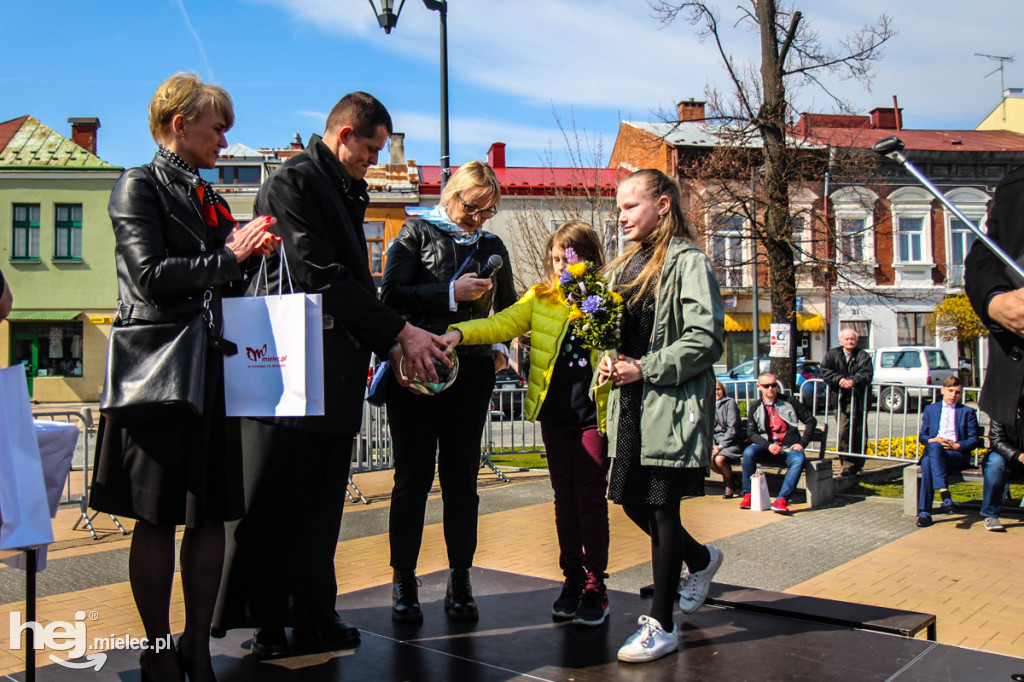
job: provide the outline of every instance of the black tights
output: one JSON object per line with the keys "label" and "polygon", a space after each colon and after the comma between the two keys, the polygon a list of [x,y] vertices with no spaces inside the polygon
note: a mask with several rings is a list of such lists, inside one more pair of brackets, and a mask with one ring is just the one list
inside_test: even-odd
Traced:
{"label": "black tights", "polygon": [[706,547],[695,540],[681,524],[679,502],[660,506],[634,505],[622,505],[627,516],[651,538],[654,590],[650,616],[658,621],[669,632],[674,626],[672,616],[683,562],[692,573],[702,570],[710,564],[710,555]]}

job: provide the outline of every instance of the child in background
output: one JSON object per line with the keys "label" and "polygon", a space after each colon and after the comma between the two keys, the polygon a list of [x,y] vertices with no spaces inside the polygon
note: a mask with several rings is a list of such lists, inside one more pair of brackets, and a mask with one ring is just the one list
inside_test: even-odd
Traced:
{"label": "child in background", "polygon": [[609,609],[605,584],[609,539],[608,507],[606,497],[608,461],[606,439],[598,427],[599,417],[603,424],[603,405],[597,405],[589,396],[597,354],[584,348],[569,325],[569,308],[559,290],[559,278],[566,265],[566,250],[572,248],[580,259],[591,261],[598,269],[604,265],[601,241],[592,227],[580,221],[569,221],[548,237],[547,281],[531,288],[516,304],[488,318],[454,324],[442,338],[450,344],[491,344],[531,332],[530,370],[524,409],[526,419],[540,422],[554,495],[556,527],[560,550],[559,562],[565,578],[561,592],[553,605],[553,615],[583,625],[597,626],[605,621]]}
{"label": "child in background", "polygon": [[610,265],[612,283],[625,300],[618,360],[603,356],[598,370],[601,378],[610,377],[615,384],[608,401],[608,438],[613,459],[609,496],[651,538],[654,593],[650,616],[640,616],[637,630],[618,651],[620,661],[643,663],[677,651],[678,633],[671,616],[678,586],[680,607],[685,614],[694,613],[704,601],[712,578],[723,560],[718,548],[698,543],[682,525],[679,505],[683,496],[704,495],[703,482],[712,447],[715,418],[715,379],[712,367],[723,351],[724,307],[709,259],[697,245],[683,214],[679,184],[660,171],[647,169],[632,174],[618,186],[619,225],[633,246]]}

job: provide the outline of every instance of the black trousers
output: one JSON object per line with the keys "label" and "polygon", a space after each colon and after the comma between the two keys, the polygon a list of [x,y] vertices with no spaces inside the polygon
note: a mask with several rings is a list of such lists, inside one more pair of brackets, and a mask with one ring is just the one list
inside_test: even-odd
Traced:
{"label": "black trousers", "polygon": [[224,625],[236,628],[247,610],[257,628],[309,624],[331,617],[335,610],[337,587],[334,560],[339,537],[351,456],[352,438],[247,419],[242,420],[246,509],[245,517],[229,532],[225,577],[221,590]]}
{"label": "black trousers", "polygon": [[436,461],[443,502],[443,526],[450,568],[471,568],[477,543],[478,496],[476,486],[480,460],[482,431],[487,417],[494,383],[494,368],[491,356],[461,356],[458,378],[443,392],[434,396],[415,395],[389,377],[387,407],[394,450],[394,485],[391,502],[389,530],[392,567],[402,571],[415,571],[421,544],[427,498],[433,482]]}

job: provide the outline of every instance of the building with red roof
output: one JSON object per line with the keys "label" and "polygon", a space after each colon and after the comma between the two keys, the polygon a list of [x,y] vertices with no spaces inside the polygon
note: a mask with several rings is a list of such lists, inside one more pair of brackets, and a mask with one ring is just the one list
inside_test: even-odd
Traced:
{"label": "building with red roof", "polygon": [[[875,142],[896,135],[904,142],[907,158],[971,219],[983,226],[994,187],[1009,170],[1024,163],[1024,135],[1006,130],[931,130],[908,127],[902,108],[881,106],[864,115],[804,113],[790,131],[790,142],[820,157],[821,177],[809,178],[790,199],[806,218],[794,226],[794,251],[798,266],[798,293],[805,313],[823,316],[832,335],[827,339],[813,323],[797,331],[806,356],[818,360],[835,341],[840,327],[855,326],[865,346],[941,345],[952,359],[965,351],[938,339],[928,316],[945,297],[963,291],[963,261],[974,235],[901,167],[870,152]],[[728,128],[705,120],[703,102],[680,102],[678,122],[622,122],[610,162],[616,168],[656,167],[677,177],[686,189],[699,193],[706,189],[686,177],[687,162],[710,154],[714,148],[731,147],[756,156],[759,140],[736,146]],[[733,342],[722,362],[731,366],[752,355],[752,279],[749,265],[753,252],[750,227],[742,215],[729,219],[708,215],[704,219],[717,226],[708,233],[706,248],[714,260],[729,308],[726,325]],[[836,177],[833,159],[842,154],[862,158],[866,172],[856,179]],[[771,309],[763,289],[759,297],[759,311]],[[767,319],[762,321],[762,343],[768,343]],[[769,282],[762,266],[758,281],[763,286]],[[832,267],[842,276],[829,275]]]}

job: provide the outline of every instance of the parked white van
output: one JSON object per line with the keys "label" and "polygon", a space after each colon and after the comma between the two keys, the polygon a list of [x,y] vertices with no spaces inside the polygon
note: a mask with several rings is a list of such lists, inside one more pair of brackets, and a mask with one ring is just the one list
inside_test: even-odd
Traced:
{"label": "parked white van", "polygon": [[933,401],[939,387],[946,378],[957,375],[956,370],[951,366],[943,350],[937,347],[913,346],[903,346],[872,349],[866,351],[871,355],[874,369],[873,386],[874,395],[880,402],[882,411],[900,412],[904,410],[908,398],[923,399],[927,401]]}

